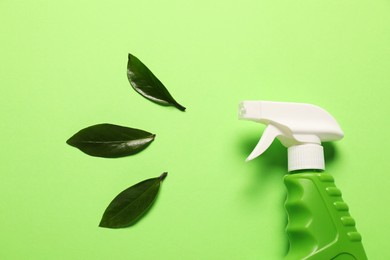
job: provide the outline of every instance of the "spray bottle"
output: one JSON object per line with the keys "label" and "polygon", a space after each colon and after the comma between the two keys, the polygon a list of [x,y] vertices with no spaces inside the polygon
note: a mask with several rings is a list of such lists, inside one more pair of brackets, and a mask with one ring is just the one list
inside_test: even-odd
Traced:
{"label": "spray bottle", "polygon": [[263,101],[242,101],[239,107],[239,118],[254,121],[267,125],[259,142],[247,159],[247,162],[261,155],[271,144],[275,138],[279,139],[284,146],[288,148],[288,174],[283,178],[287,189],[287,198],[285,204],[288,220],[286,231],[289,238],[290,247],[285,259],[292,260],[304,259],[317,260],[325,260],[330,259],[345,260],[354,259],[363,260],[367,259],[361,240],[361,236],[355,228],[355,220],[350,216],[348,206],[342,199],[340,190],[336,187],[332,176],[324,172],[325,166],[323,149],[321,142],[340,140],[344,135],[338,123],[328,112],[321,108],[310,104]]}

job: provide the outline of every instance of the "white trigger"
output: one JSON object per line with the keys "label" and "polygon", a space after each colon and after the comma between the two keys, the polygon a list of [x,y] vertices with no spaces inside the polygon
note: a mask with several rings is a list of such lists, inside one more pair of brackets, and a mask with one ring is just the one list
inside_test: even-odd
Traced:
{"label": "white trigger", "polygon": [[269,124],[264,131],[262,136],[260,140],[252,152],[248,157],[246,160],[247,161],[254,159],[259,156],[265,151],[267,150],[272,143],[274,139],[278,136],[282,135],[282,132],[277,128],[271,124]]}

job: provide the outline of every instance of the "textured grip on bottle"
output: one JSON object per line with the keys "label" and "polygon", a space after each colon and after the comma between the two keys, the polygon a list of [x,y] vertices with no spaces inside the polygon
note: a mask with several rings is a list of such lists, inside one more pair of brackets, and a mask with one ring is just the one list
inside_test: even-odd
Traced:
{"label": "textured grip on bottle", "polygon": [[284,179],[287,189],[287,199],[285,205],[288,217],[288,224],[286,230],[289,237],[290,244],[290,248],[286,258],[290,260],[305,259],[315,260],[336,259],[354,259],[363,260],[367,259],[361,241],[361,236],[357,231],[355,225],[355,220],[350,216],[348,206],[342,199],[340,190],[335,186],[333,177],[331,175],[322,173],[309,172],[286,175]]}

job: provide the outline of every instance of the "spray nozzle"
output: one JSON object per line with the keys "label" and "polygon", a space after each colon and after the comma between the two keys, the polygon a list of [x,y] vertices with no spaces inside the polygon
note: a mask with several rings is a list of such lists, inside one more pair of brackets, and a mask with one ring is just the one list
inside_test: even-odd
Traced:
{"label": "spray nozzle", "polygon": [[[247,159],[247,161],[251,160],[261,155],[271,144],[275,138],[278,138],[284,146],[289,148],[289,171],[300,169],[324,169],[323,149],[320,142],[340,140],[344,135],[338,123],[328,112],[321,108],[310,104],[281,102],[261,101],[242,101],[239,107],[239,118],[258,122],[267,125],[267,126],[259,142]],[[301,162],[304,160],[308,162]]]}

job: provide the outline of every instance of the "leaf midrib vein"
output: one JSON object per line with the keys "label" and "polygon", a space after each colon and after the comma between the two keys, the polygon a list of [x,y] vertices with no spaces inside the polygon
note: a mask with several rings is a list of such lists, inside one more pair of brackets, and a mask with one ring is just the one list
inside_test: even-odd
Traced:
{"label": "leaf midrib vein", "polygon": [[[111,220],[115,218],[119,215],[131,205],[135,202],[137,201],[148,191],[155,185],[155,181],[152,185],[143,192],[142,192],[140,196],[139,196],[129,204],[123,208],[116,214],[112,217],[109,219]],[[161,180],[156,180],[159,181]]]}
{"label": "leaf midrib vein", "polygon": [[108,141],[90,141],[80,140],[75,142],[80,143],[103,143],[101,144],[108,143],[121,143],[134,141],[141,140],[153,139],[153,138],[151,135],[150,137],[137,139],[124,140]]}

